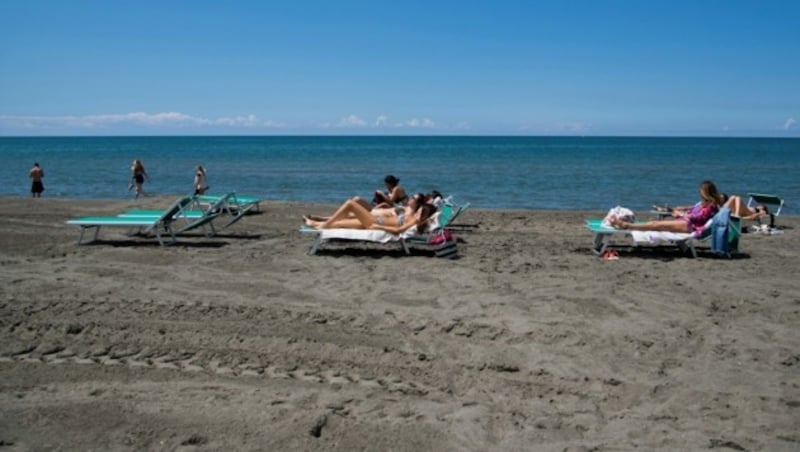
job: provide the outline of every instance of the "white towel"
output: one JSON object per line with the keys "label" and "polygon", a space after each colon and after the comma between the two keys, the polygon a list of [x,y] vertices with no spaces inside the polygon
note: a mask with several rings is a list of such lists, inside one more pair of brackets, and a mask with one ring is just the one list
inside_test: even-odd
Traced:
{"label": "white towel", "polygon": [[693,237],[693,234],[687,233],[680,233],[661,231],[631,231],[631,236],[634,242],[638,244],[642,243],[658,245],[656,244],[684,241]]}
{"label": "white towel", "polygon": [[412,227],[399,235],[380,230],[350,229],[319,229],[320,233],[323,240],[334,239],[358,240],[382,243],[387,243],[393,241],[398,241],[402,238],[407,238],[416,234],[416,227]]}

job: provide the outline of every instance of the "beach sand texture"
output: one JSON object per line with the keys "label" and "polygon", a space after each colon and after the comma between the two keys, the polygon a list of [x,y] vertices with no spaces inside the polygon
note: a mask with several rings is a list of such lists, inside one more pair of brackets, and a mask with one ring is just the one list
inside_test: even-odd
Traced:
{"label": "beach sand texture", "polygon": [[776,236],[744,235],[737,259],[689,258],[672,248],[648,250],[621,249],[619,261],[603,261],[590,252],[592,237],[582,222],[605,212],[497,211],[470,209],[459,221],[479,226],[458,231],[460,260],[438,259],[422,247],[406,258],[397,245],[329,244],[316,256],[306,255],[312,238],[298,232],[301,214],[327,214],[333,206],[265,202],[260,211],[211,239],[199,233],[180,238],[178,246],[159,247],[155,240],[125,237],[123,229],[102,229],[98,244],[77,247],[78,228],[63,223],[72,216],[116,214],[127,208],[165,208],[173,196],[130,201],[99,201],[0,199],[0,445],[2,450],[588,450],[800,450],[800,284],[798,278],[799,218],[779,217],[786,233]]}

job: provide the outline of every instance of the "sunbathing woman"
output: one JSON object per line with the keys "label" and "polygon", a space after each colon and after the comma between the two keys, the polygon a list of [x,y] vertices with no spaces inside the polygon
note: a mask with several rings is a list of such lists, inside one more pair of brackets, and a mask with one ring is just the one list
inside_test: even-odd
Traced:
{"label": "sunbathing woman", "polygon": [[[410,197],[406,206],[388,207],[380,207],[382,206],[371,207],[370,203],[358,196],[351,198],[350,200],[357,203],[367,210],[373,215],[377,217],[396,216],[400,214],[410,215],[414,213],[415,209],[424,204],[429,202],[426,194],[418,193]],[[323,223],[328,220],[332,216],[304,215],[303,218],[307,223],[307,220],[311,220],[317,223]],[[349,217],[354,218],[352,212]]]}
{"label": "sunbathing woman", "polygon": [[684,215],[668,220],[651,221],[644,223],[631,223],[614,218],[609,221],[615,228],[622,229],[652,231],[664,231],[682,233],[691,233],[701,231],[710,218],[717,212],[722,201],[722,197],[713,182],[709,181],[705,181],[701,183],[699,191],[701,200],[689,211]]}
{"label": "sunbathing woman", "polygon": [[746,220],[753,220],[770,216],[769,212],[766,206],[760,203],[755,206],[755,208],[751,208],[743,202],[742,198],[738,196],[731,196],[724,205],[730,208],[731,212],[731,215],[739,217]]}
{"label": "sunbathing woman", "polygon": [[330,217],[325,221],[316,221],[305,217],[305,223],[309,226],[321,229],[343,228],[348,229],[378,229],[393,233],[401,233],[416,225],[421,233],[424,228],[424,224],[436,211],[435,207],[427,204],[418,204],[416,195],[410,199],[409,206],[400,213],[393,209],[386,209],[377,214],[365,208],[358,202],[352,199],[347,201]]}

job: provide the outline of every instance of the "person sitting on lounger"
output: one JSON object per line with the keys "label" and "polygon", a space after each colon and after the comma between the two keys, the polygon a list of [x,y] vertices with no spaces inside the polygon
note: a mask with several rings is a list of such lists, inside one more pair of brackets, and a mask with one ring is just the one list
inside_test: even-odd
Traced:
{"label": "person sitting on lounger", "polygon": [[396,204],[406,205],[409,200],[404,188],[399,185],[400,180],[392,175],[387,175],[384,180],[387,191],[375,190],[372,204],[377,207],[392,207]]}
{"label": "person sitting on lounger", "polygon": [[683,214],[676,213],[676,217],[670,220],[665,220],[651,221],[643,223],[633,223],[614,218],[610,220],[611,225],[619,229],[651,231],[663,231],[681,233],[693,233],[702,230],[705,225],[716,213],[722,203],[722,196],[718,191],[714,183],[710,181],[705,181],[701,183],[699,191],[701,200],[687,212]]}
{"label": "person sitting on lounger", "polygon": [[308,217],[304,217],[306,225],[320,229],[332,229],[336,228],[353,229],[377,229],[397,234],[405,231],[416,225],[421,233],[425,223],[436,211],[435,207],[420,201],[420,194],[409,199],[409,205],[401,210],[393,209],[380,209],[368,210],[355,199],[350,199],[337,209],[335,213],[324,221],[319,221]]}

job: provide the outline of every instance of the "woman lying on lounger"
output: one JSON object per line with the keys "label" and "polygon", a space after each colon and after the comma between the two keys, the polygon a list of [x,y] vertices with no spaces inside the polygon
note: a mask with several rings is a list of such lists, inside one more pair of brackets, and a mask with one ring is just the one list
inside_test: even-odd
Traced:
{"label": "woman lying on lounger", "polygon": [[414,226],[418,226],[419,232],[423,232],[426,222],[436,211],[434,206],[418,202],[420,197],[416,195],[409,199],[409,205],[400,212],[394,209],[376,209],[372,210],[366,209],[357,199],[350,199],[337,209],[335,213],[324,221],[318,221],[304,216],[305,224],[315,228],[324,229],[342,228],[349,229],[377,229],[397,234],[405,231]]}
{"label": "woman lying on lounger", "polygon": [[760,203],[755,206],[755,208],[751,208],[743,202],[742,198],[738,196],[731,196],[724,205],[730,208],[731,212],[731,215],[739,217],[745,220],[753,220],[770,216],[769,212],[766,206]]}
{"label": "woman lying on lounger", "polygon": [[[410,197],[406,206],[386,207],[379,207],[381,206],[372,207],[369,202],[358,196],[351,198],[351,201],[356,202],[373,215],[377,217],[397,216],[401,214],[410,215],[414,213],[421,205],[428,202],[427,194],[417,193]],[[317,223],[323,223],[328,220],[332,216],[303,215],[303,219],[307,224],[309,219]],[[351,211],[350,218],[355,218]]]}
{"label": "woman lying on lounger", "polygon": [[701,183],[699,192],[701,200],[685,214],[670,220],[665,220],[651,221],[643,223],[630,223],[613,217],[610,222],[615,228],[622,229],[652,231],[662,231],[682,233],[691,233],[700,231],[719,209],[719,207],[722,203],[722,196],[712,181],[705,181]]}

